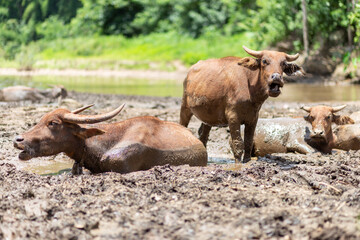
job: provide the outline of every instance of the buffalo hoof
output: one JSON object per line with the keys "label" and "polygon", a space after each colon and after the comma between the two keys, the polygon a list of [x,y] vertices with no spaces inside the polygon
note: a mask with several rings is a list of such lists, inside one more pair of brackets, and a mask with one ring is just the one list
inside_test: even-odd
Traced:
{"label": "buffalo hoof", "polygon": [[245,156],[242,162],[242,163],[246,163],[250,161],[251,159],[251,157],[245,158]]}
{"label": "buffalo hoof", "polygon": [[80,163],[75,162],[72,168],[72,174],[75,175],[81,175],[83,173],[83,169]]}

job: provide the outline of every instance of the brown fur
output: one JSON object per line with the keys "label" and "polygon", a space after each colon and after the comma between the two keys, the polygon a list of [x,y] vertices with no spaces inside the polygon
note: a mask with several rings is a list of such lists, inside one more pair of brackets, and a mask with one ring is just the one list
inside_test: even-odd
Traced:
{"label": "brown fur", "polygon": [[[236,161],[240,161],[244,150],[245,151],[244,162],[250,160],[254,133],[258,118],[259,111],[263,103],[269,96],[273,97],[277,97],[280,93],[279,87],[282,87],[284,83],[282,77],[286,64],[286,54],[281,52],[271,51],[262,51],[262,55],[261,59],[232,57],[227,57],[219,59],[211,59],[204,61],[200,61],[191,67],[187,76],[184,82],[184,89],[180,117],[180,124],[187,126],[193,114],[203,122],[199,130],[200,139],[205,146],[212,126],[229,126],[230,130],[231,138],[230,144]],[[244,143],[241,137],[240,130],[240,124],[245,124],[245,132]],[[287,73],[293,70],[302,69],[293,67]]]}
{"label": "brown fur", "polygon": [[350,116],[341,116],[333,114],[333,122],[338,125],[353,124],[355,123],[353,119],[352,120]]}
{"label": "brown fur", "polygon": [[238,59],[238,65],[254,70],[257,70],[255,69],[259,68],[260,64],[259,59],[255,59],[250,57],[246,57],[244,58]]}
{"label": "brown fur", "polygon": [[141,170],[145,170],[155,166],[168,164],[175,165],[189,164],[191,166],[205,166],[207,163],[207,155],[206,150],[200,141],[192,135],[189,130],[178,124],[160,120],[154,117],[138,117],[111,124],[94,124],[88,125],[71,123],[64,121],[64,115],[70,112],[65,109],[57,109],[44,115],[38,124],[27,132],[15,138],[14,143],[16,148],[23,150],[19,155],[19,159],[26,160],[34,157],[54,155],[63,152],[76,161],[73,168],[73,173],[81,173],[82,165],[94,173],[110,171],[124,173]]}
{"label": "brown fur", "polygon": [[333,148],[347,151],[352,150],[360,150],[360,124],[347,124],[343,125],[340,125],[335,128],[333,132],[334,132],[335,138],[336,140]]}

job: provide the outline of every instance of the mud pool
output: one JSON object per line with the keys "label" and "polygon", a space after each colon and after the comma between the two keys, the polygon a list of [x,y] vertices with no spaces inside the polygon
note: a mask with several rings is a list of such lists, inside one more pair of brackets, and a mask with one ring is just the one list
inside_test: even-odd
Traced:
{"label": "mud pool", "polygon": [[[57,103],[42,102],[0,103],[0,182],[0,239],[185,239],[359,239],[360,213],[360,151],[335,152],[331,155],[323,155],[316,153],[306,155],[294,154],[274,154],[263,158],[255,159],[246,164],[235,165],[228,159],[233,159],[228,142],[229,134],[226,128],[215,128],[210,134],[208,149],[210,160],[217,163],[206,167],[170,166],[156,167],[150,170],[121,175],[116,173],[91,174],[87,172],[80,176],[73,176],[67,172],[73,161],[61,154],[55,157],[45,157],[22,162],[17,159],[18,151],[12,147],[12,138],[32,127],[43,114],[57,107]],[[70,98],[74,100],[63,103],[66,108],[75,109],[78,103],[87,104],[96,103],[92,109],[86,111],[90,114],[106,112],[125,102],[127,105],[123,112],[112,121],[143,115],[153,115],[165,120],[178,121],[181,98],[177,97],[152,97],[97,94],[70,92]],[[267,118],[287,116],[304,116],[303,112],[299,109],[305,102],[301,101],[275,101],[267,100],[260,112],[260,117]],[[348,107],[341,111],[345,114],[360,110],[360,102],[339,100],[330,102],[322,100],[322,104],[339,105],[347,102]],[[196,135],[200,122],[193,118],[189,126]],[[49,170],[48,162],[56,165],[56,169]],[[58,175],[40,176],[44,174],[58,173]]]}

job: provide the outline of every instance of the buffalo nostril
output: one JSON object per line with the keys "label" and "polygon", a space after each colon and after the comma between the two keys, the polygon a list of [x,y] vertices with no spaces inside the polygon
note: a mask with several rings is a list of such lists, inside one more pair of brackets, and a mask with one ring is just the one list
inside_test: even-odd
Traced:
{"label": "buffalo nostril", "polygon": [[279,73],[276,73],[272,74],[271,78],[274,80],[275,79],[281,79],[281,77]]}
{"label": "buffalo nostril", "polygon": [[21,142],[25,139],[21,136],[16,136],[15,139],[16,142]]}
{"label": "buffalo nostril", "polygon": [[314,131],[314,135],[318,136],[322,136],[324,132],[322,131]]}

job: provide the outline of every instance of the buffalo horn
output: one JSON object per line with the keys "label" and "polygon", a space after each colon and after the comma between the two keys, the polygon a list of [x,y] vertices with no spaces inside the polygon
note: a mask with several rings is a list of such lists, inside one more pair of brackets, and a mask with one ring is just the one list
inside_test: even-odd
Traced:
{"label": "buffalo horn", "polygon": [[77,114],[95,105],[93,104],[89,105],[88,105],[77,109],[72,111],[73,114]]}
{"label": "buffalo horn", "polygon": [[100,122],[105,121],[112,118],[118,114],[122,110],[125,105],[126,104],[122,104],[121,106],[114,110],[108,113],[97,115],[79,115],[72,113],[67,113],[62,117],[63,121],[72,123],[81,124],[89,124],[96,123]]}
{"label": "buffalo horn", "polygon": [[302,106],[301,109],[307,112],[310,112],[311,108],[311,107],[306,106]]}
{"label": "buffalo horn", "polygon": [[286,60],[289,62],[294,61],[299,57],[299,53],[298,53],[294,55],[290,55],[286,54]]}
{"label": "buffalo horn", "polygon": [[333,107],[332,110],[333,113],[337,112],[345,108],[347,105],[340,105],[342,106]]}
{"label": "buffalo horn", "polygon": [[258,51],[252,50],[248,48],[245,46],[243,46],[243,48],[248,54],[253,56],[257,58],[261,58],[263,56],[263,52],[262,51]]}

